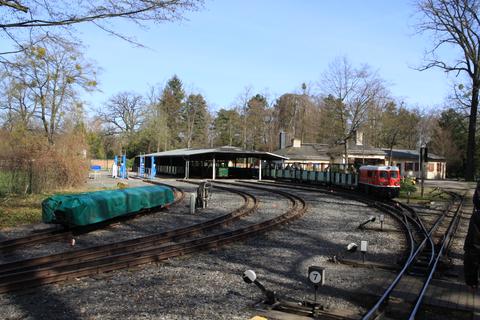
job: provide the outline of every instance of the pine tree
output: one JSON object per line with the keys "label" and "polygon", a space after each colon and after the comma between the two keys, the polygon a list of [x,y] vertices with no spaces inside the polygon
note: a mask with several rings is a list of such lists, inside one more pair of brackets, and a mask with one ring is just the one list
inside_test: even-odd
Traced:
{"label": "pine tree", "polygon": [[181,111],[182,117],[181,116],[183,129],[181,135],[183,139],[183,145],[188,148],[195,147],[205,147],[208,139],[208,130],[209,118],[206,101],[201,94],[190,94],[187,99]]}
{"label": "pine tree", "polygon": [[165,143],[165,149],[168,149],[180,147],[182,142],[181,131],[181,111],[184,105],[185,94],[181,80],[175,75],[168,81],[160,99],[160,105],[163,117],[165,117],[167,125],[167,131]]}

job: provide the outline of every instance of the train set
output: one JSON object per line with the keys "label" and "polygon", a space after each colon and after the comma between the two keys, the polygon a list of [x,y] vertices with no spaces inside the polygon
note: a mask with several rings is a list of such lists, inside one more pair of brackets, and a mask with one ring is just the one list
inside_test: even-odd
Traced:
{"label": "train set", "polygon": [[[364,193],[377,195],[386,198],[393,198],[399,195],[401,177],[398,166],[383,166],[365,165],[360,167],[353,172],[342,172],[342,170],[330,169],[319,171],[296,169],[292,167],[280,169],[276,168],[262,168],[262,178],[266,179],[281,180],[288,180],[301,183],[317,184],[352,189],[356,189]],[[157,166],[156,172],[161,175],[173,176],[180,177],[184,174],[183,167],[175,166]],[[238,176],[238,172],[231,171],[230,168],[217,168],[217,178],[234,178]],[[240,178],[252,178],[254,179],[258,177],[258,169],[250,169],[250,175],[243,174]],[[221,174],[222,169],[228,173]]]}
{"label": "train set", "polygon": [[357,172],[345,173],[341,172],[321,171],[313,171],[289,169],[266,169],[263,177],[278,180],[293,180],[297,182],[318,184],[327,185],[351,189],[357,189],[362,192],[376,195],[387,198],[393,198],[399,196],[400,184],[400,176],[398,167],[392,166],[373,166],[369,165],[360,167]]}

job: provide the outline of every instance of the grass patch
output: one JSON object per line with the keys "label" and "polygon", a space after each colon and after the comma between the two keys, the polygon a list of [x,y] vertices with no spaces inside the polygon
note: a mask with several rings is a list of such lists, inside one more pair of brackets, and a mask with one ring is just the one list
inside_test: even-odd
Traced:
{"label": "grass patch", "polygon": [[67,194],[109,189],[117,189],[115,188],[105,188],[99,187],[98,189],[92,190],[90,186],[85,185],[80,187],[61,190],[54,192],[28,195],[6,194],[0,194],[0,228],[15,227],[24,224],[40,223],[41,221],[42,213],[41,202],[46,198],[54,194]]}
{"label": "grass patch", "polygon": [[0,228],[17,226],[23,224],[29,224],[41,222],[41,201],[49,195],[43,194],[37,194],[35,195],[7,195],[1,198],[0,199]]}
{"label": "grass patch", "polygon": [[450,197],[450,196],[437,188],[427,187],[424,188],[424,195],[422,198],[421,193],[420,186],[418,186],[416,191],[410,193],[410,197],[408,194],[406,190],[400,190],[400,193],[399,198],[402,199],[408,199],[408,197],[412,200],[420,202],[423,201],[445,201],[451,198]]}

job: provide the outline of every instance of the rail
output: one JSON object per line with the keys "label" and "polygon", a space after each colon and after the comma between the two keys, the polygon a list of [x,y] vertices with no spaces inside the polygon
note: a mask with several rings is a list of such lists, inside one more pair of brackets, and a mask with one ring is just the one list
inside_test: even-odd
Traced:
{"label": "rail", "polygon": [[[61,281],[74,277],[80,277],[118,269],[126,268],[142,264],[160,261],[169,258],[192,253],[221,246],[265,232],[289,221],[303,214],[306,209],[306,202],[299,197],[284,192],[270,191],[279,194],[288,198],[291,204],[291,208],[281,215],[265,221],[232,231],[213,235],[169,245],[155,245],[125,253],[123,247],[117,243],[117,249],[110,254],[102,257],[79,262],[75,262],[75,257],[71,257],[70,262],[63,264],[49,265],[44,268],[33,266],[31,270],[25,269],[19,273],[17,269],[4,271],[0,277],[0,292],[4,292]],[[171,236],[176,239],[176,230],[171,230]]]}
{"label": "rail", "polygon": [[[434,242],[431,238],[433,233],[443,220],[450,210],[453,203],[454,199],[447,207],[443,215],[439,217],[433,225],[428,232],[428,237],[425,237],[423,241],[418,245],[415,251],[413,256],[408,259],[401,270],[389,286],[375,304],[362,318],[362,320],[367,320],[372,318],[378,312],[382,305],[386,302],[393,291],[400,281],[405,275],[408,269],[422,251],[426,242],[429,241]],[[429,283],[437,265],[438,260],[441,256],[444,247],[442,242],[441,252],[439,251],[436,256],[437,257],[433,262],[429,264],[431,270],[423,287],[417,298],[418,305],[417,307],[417,302],[414,308],[415,312],[416,313],[427,288]],[[456,212],[458,213],[460,210],[462,202],[460,204]]]}

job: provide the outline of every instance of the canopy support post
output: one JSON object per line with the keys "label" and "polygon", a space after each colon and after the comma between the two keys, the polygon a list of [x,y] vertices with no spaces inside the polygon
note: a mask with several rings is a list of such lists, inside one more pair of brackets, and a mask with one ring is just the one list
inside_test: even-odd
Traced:
{"label": "canopy support post", "polygon": [[212,180],[215,180],[216,176],[216,170],[215,166],[216,167],[215,157],[214,155],[212,162],[213,169],[212,172]]}

